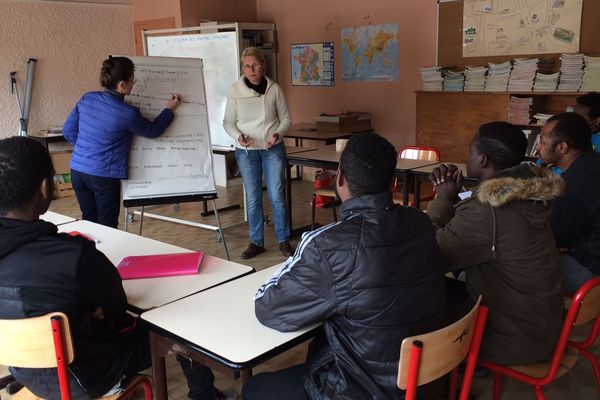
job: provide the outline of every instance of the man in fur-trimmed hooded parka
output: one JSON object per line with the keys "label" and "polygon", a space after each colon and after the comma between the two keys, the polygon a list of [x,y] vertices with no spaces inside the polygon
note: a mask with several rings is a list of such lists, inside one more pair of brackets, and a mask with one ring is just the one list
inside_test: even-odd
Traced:
{"label": "man in fur-trimmed hooded parka", "polygon": [[473,190],[472,196],[455,204],[458,192],[462,186],[462,173],[454,166],[440,166],[430,177],[436,188],[438,198],[429,204],[427,212],[437,229],[436,236],[442,252],[442,262],[447,271],[465,270],[466,290],[471,301],[475,300],[479,294],[483,295],[483,303],[489,306],[489,314],[480,355],[481,359],[508,365],[528,364],[548,359],[552,354],[562,326],[563,284],[558,262],[558,255],[550,223],[553,199],[563,192],[564,184],[561,178],[541,168],[522,164],[527,145],[526,138],[520,129],[506,122],[492,122],[481,126],[471,145],[467,165],[467,176],[480,179],[480,185]]}

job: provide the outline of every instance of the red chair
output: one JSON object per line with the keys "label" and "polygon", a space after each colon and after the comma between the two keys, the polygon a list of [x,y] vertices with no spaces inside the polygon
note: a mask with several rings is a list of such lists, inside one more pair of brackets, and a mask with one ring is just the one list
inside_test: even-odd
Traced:
{"label": "red chair", "polygon": [[[0,320],[0,365],[29,368],[57,368],[58,377],[62,400],[71,400],[71,394],[67,366],[74,360],[74,351],[68,319],[63,313],[56,312],[37,317],[21,319]],[[127,386],[125,391],[114,395],[100,398],[104,400],[123,400],[131,398],[137,389],[142,388],[145,394],[145,400],[153,400],[151,379],[143,375],[137,375]],[[12,400],[42,400],[24,387],[11,397]]]}
{"label": "red chair", "polygon": [[480,305],[481,295],[476,304],[467,315],[458,321],[444,328],[430,333],[409,337],[404,339],[401,346],[397,385],[401,389],[406,390],[405,399],[412,400],[416,398],[417,387],[435,380],[451,372],[451,379],[449,396],[450,400],[455,398],[458,365],[467,357],[467,363],[459,399],[464,400],[468,399],[488,311],[487,307]]}
{"label": "red chair", "polygon": [[[405,146],[400,149],[398,158],[421,160],[426,160],[434,162],[440,162],[440,153],[439,149],[432,147]],[[396,177],[393,184],[394,202],[398,204],[403,204],[403,201],[397,178]],[[421,190],[421,193],[429,193],[420,197],[420,201],[428,201],[433,199],[435,195],[434,189],[429,182],[425,182],[424,184],[429,186],[428,190]],[[414,207],[415,205],[414,200],[409,200],[409,206]]]}
{"label": "red chair", "polygon": [[[578,353],[588,359],[591,363],[593,368],[596,381],[599,390],[600,392],[600,366],[598,360],[595,355],[590,352],[589,349],[595,342],[600,331],[600,290],[596,290],[586,296],[587,306],[579,312],[575,324],[575,326],[583,325],[593,321],[592,326],[586,338],[582,341],[569,340],[568,345],[576,348],[580,352]],[[593,285],[594,278],[582,286],[581,291],[585,286],[589,284]]]}
{"label": "red chair", "polygon": [[[594,328],[598,334],[598,318],[600,314],[600,276],[586,282],[575,294],[566,316],[556,348],[551,360],[530,365],[506,366],[490,362],[480,362],[480,364],[494,372],[494,387],[493,400],[500,400],[500,388],[502,374],[534,386],[535,395],[538,400],[545,399],[542,387],[563,376],[571,370],[577,361],[579,350],[568,340],[573,327],[582,325],[595,319]],[[597,362],[592,361],[598,379]],[[586,339],[582,347],[584,350],[588,347]]]}

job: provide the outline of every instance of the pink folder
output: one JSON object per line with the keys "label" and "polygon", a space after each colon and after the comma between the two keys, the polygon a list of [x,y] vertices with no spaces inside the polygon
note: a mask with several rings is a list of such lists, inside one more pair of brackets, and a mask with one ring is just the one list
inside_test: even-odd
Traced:
{"label": "pink folder", "polygon": [[200,252],[149,255],[125,257],[117,266],[118,271],[122,279],[132,279],[182,275],[186,275],[197,274],[204,254],[201,250]]}

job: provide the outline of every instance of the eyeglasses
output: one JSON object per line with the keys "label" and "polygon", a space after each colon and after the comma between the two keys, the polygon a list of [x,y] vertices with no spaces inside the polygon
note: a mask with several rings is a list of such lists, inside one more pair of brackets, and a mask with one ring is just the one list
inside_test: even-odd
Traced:
{"label": "eyeglasses", "polygon": [[259,69],[261,68],[261,64],[257,63],[253,63],[255,64],[247,65],[243,65],[244,70],[254,70]]}

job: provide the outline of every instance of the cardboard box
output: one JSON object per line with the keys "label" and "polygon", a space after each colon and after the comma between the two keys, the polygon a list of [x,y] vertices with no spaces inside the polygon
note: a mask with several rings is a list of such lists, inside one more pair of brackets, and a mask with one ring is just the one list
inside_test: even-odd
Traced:
{"label": "cardboard box", "polygon": [[367,131],[371,130],[371,117],[370,113],[362,112],[349,112],[344,114],[332,115],[322,114],[316,118],[316,125],[318,130],[333,132],[354,132]]}
{"label": "cardboard box", "polygon": [[75,193],[71,183],[56,183],[55,181],[54,194],[54,198],[57,198],[70,197],[75,195]]}
{"label": "cardboard box", "polygon": [[70,173],[70,161],[72,152],[68,151],[60,151],[58,152],[51,152],[50,154],[56,174],[66,174]]}

